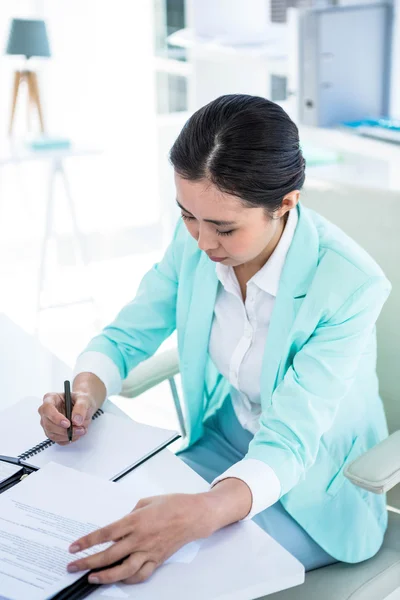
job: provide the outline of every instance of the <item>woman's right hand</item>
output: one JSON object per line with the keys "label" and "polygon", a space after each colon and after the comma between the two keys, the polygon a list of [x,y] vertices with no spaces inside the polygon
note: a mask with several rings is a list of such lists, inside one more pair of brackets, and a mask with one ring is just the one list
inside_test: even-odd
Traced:
{"label": "woman's right hand", "polygon": [[[65,417],[65,400],[64,393],[46,393],[43,399],[43,402],[38,411],[41,417],[41,424],[47,437],[52,440],[61,445],[69,444],[68,437],[68,429],[70,425],[70,421]],[[93,415],[97,409],[97,404],[92,394],[80,391],[71,392],[72,406],[73,404],[72,418],[73,434],[72,441],[75,441],[86,434]]]}
{"label": "woman's right hand", "polygon": [[[104,401],[106,396],[106,389],[104,383],[95,374],[83,372],[77,375],[74,380],[71,393],[72,405],[72,416],[73,436],[72,441],[75,441],[86,434],[94,413],[100,408]],[[43,399],[43,402],[38,411],[41,417],[41,424],[48,438],[61,445],[68,444],[68,430],[70,423],[65,414],[65,399],[63,393],[46,393]]]}

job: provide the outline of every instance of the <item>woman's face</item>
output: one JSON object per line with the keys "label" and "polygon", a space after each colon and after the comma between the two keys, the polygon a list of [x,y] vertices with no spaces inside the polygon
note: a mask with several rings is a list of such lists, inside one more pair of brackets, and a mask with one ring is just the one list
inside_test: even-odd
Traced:
{"label": "woman's face", "polygon": [[[268,217],[262,207],[249,208],[245,207],[236,196],[223,193],[207,180],[194,182],[184,179],[175,172],[175,181],[177,193],[177,201],[182,213],[182,217],[189,232],[198,243],[198,247],[206,253],[210,259],[228,266],[237,266],[256,261],[264,255],[271,246],[275,247],[283,228],[281,217],[298,202],[298,192],[293,192],[283,201],[282,206],[276,214],[277,218]],[[292,193],[296,197],[291,201]]]}

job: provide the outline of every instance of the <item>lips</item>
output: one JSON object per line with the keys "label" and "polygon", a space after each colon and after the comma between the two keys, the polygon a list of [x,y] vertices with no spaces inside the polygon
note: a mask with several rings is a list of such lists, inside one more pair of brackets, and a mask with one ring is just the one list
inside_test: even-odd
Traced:
{"label": "lips", "polygon": [[222,258],[217,257],[209,256],[210,259],[215,262],[220,262],[226,259],[226,257],[222,257]]}

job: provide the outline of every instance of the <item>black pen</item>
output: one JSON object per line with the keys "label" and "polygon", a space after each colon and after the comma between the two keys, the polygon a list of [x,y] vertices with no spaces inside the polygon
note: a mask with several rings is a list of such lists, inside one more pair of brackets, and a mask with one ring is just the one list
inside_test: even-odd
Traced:
{"label": "black pen", "polygon": [[71,443],[73,434],[72,431],[72,404],[70,387],[70,383],[67,379],[64,383],[65,408],[65,414],[66,418],[70,421],[70,426],[68,429],[68,439]]}

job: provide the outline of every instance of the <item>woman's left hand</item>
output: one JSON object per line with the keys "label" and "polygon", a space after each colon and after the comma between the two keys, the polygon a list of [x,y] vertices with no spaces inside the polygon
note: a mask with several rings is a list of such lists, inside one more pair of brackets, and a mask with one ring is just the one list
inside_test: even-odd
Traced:
{"label": "woman's left hand", "polygon": [[[70,548],[71,553],[81,551],[101,543],[115,542],[103,551],[68,564],[68,572],[102,568],[104,569],[89,576],[89,582],[106,584],[121,581],[128,583],[137,583],[145,580],[168,558],[184,545],[196,539],[207,537],[212,533],[211,517],[205,494],[177,494],[157,496],[140,500],[133,511],[122,519],[81,538],[72,544]],[[108,568],[112,564],[124,558],[120,565]]]}

